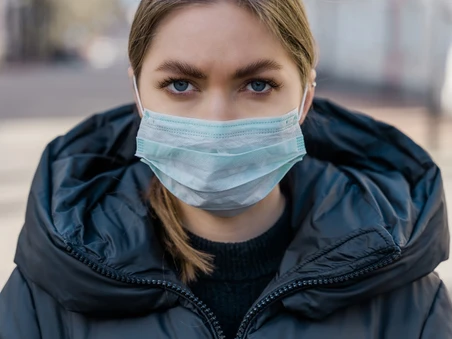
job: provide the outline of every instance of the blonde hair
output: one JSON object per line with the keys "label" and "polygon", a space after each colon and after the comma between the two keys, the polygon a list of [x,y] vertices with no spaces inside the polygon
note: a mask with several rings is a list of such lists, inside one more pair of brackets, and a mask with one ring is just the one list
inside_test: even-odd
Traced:
{"label": "blonde hair", "polygon": [[[311,70],[315,67],[316,57],[315,42],[307,20],[306,12],[301,0],[233,0],[240,6],[250,11],[260,19],[282,43],[298,67],[304,87],[308,82]],[[167,250],[178,264],[181,271],[181,279],[186,283],[195,281],[198,272],[209,274],[213,271],[213,258],[209,255],[196,250],[190,245],[189,238],[182,224],[177,199],[154,177],[152,181],[149,198],[152,206],[163,226],[163,240]],[[136,13],[132,26],[129,39],[129,57],[132,68],[137,78],[139,78],[146,53],[150,47],[157,27],[161,20],[174,10],[194,4],[210,4],[220,0],[142,0]]]}

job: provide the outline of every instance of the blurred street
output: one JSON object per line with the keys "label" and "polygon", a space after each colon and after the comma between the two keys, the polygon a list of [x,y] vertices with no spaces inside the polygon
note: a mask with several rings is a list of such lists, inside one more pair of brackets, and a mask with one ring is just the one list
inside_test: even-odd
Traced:
{"label": "blurred street", "polygon": [[[18,235],[23,222],[26,200],[33,174],[45,145],[56,136],[64,133],[87,116],[110,108],[116,105],[130,102],[133,98],[127,75],[127,64],[122,64],[108,69],[95,70],[79,66],[68,68],[47,68],[43,67],[11,68],[0,74],[0,158],[3,159],[0,166],[0,290],[14,267],[13,259]],[[349,107],[366,113],[395,125],[424,147],[429,147],[429,123],[425,108],[414,99],[398,100],[370,92],[357,95],[355,91],[338,91],[333,88],[325,89],[319,80],[318,94],[332,99]],[[438,125],[438,130],[434,132],[438,137],[438,148],[430,152],[443,170],[448,201],[452,203],[452,153],[447,146],[452,144],[452,121],[445,120]],[[452,292],[452,260],[441,266],[438,270]]]}
{"label": "blurred street", "polygon": [[87,116],[98,111],[102,111],[119,104],[129,101],[133,98],[130,91],[127,73],[128,64],[124,62],[107,69],[98,69],[87,67],[81,64],[74,64],[69,67],[59,66],[46,67],[42,66],[26,65],[11,66],[0,72],[0,119],[8,119],[50,117]]}

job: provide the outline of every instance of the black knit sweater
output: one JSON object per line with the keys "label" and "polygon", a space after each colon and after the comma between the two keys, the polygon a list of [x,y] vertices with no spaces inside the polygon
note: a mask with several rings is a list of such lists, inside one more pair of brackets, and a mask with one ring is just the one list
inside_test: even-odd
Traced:
{"label": "black knit sweater", "polygon": [[211,276],[201,275],[197,282],[190,286],[195,294],[213,311],[220,323],[227,338],[234,338],[243,319],[247,312],[276,274],[283,256],[291,239],[289,203],[287,201],[285,210],[283,214],[274,226],[261,236],[243,243],[216,243],[190,234],[193,247],[197,249],[215,256],[214,264],[216,268]]}

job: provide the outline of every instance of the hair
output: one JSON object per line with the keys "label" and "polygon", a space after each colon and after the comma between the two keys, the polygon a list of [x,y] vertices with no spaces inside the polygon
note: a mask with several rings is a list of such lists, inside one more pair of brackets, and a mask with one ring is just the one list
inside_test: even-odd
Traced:
{"label": "hair", "polygon": [[[311,70],[316,66],[316,52],[314,39],[310,29],[305,9],[301,0],[232,0],[239,6],[248,10],[259,18],[281,42],[297,65],[304,87],[308,84]],[[149,196],[151,205],[163,227],[162,239],[166,249],[180,268],[181,279],[186,283],[195,281],[199,272],[211,274],[214,268],[213,263],[213,257],[208,254],[195,250],[190,243],[189,237],[183,226],[177,198],[164,187],[157,178],[153,176]],[[210,4],[224,0],[142,0],[137,10],[131,29],[128,48],[130,63],[135,75],[139,79],[144,59],[148,50],[151,46],[154,35],[159,24],[168,14],[175,10],[194,4]]]}

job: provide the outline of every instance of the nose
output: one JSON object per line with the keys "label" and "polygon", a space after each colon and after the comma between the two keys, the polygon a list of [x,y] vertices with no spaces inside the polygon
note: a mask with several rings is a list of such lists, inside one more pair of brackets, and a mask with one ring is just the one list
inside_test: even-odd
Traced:
{"label": "nose", "polygon": [[215,121],[224,121],[235,120],[239,118],[237,113],[234,107],[234,101],[232,97],[222,91],[213,91],[205,97],[198,113],[200,119]]}

